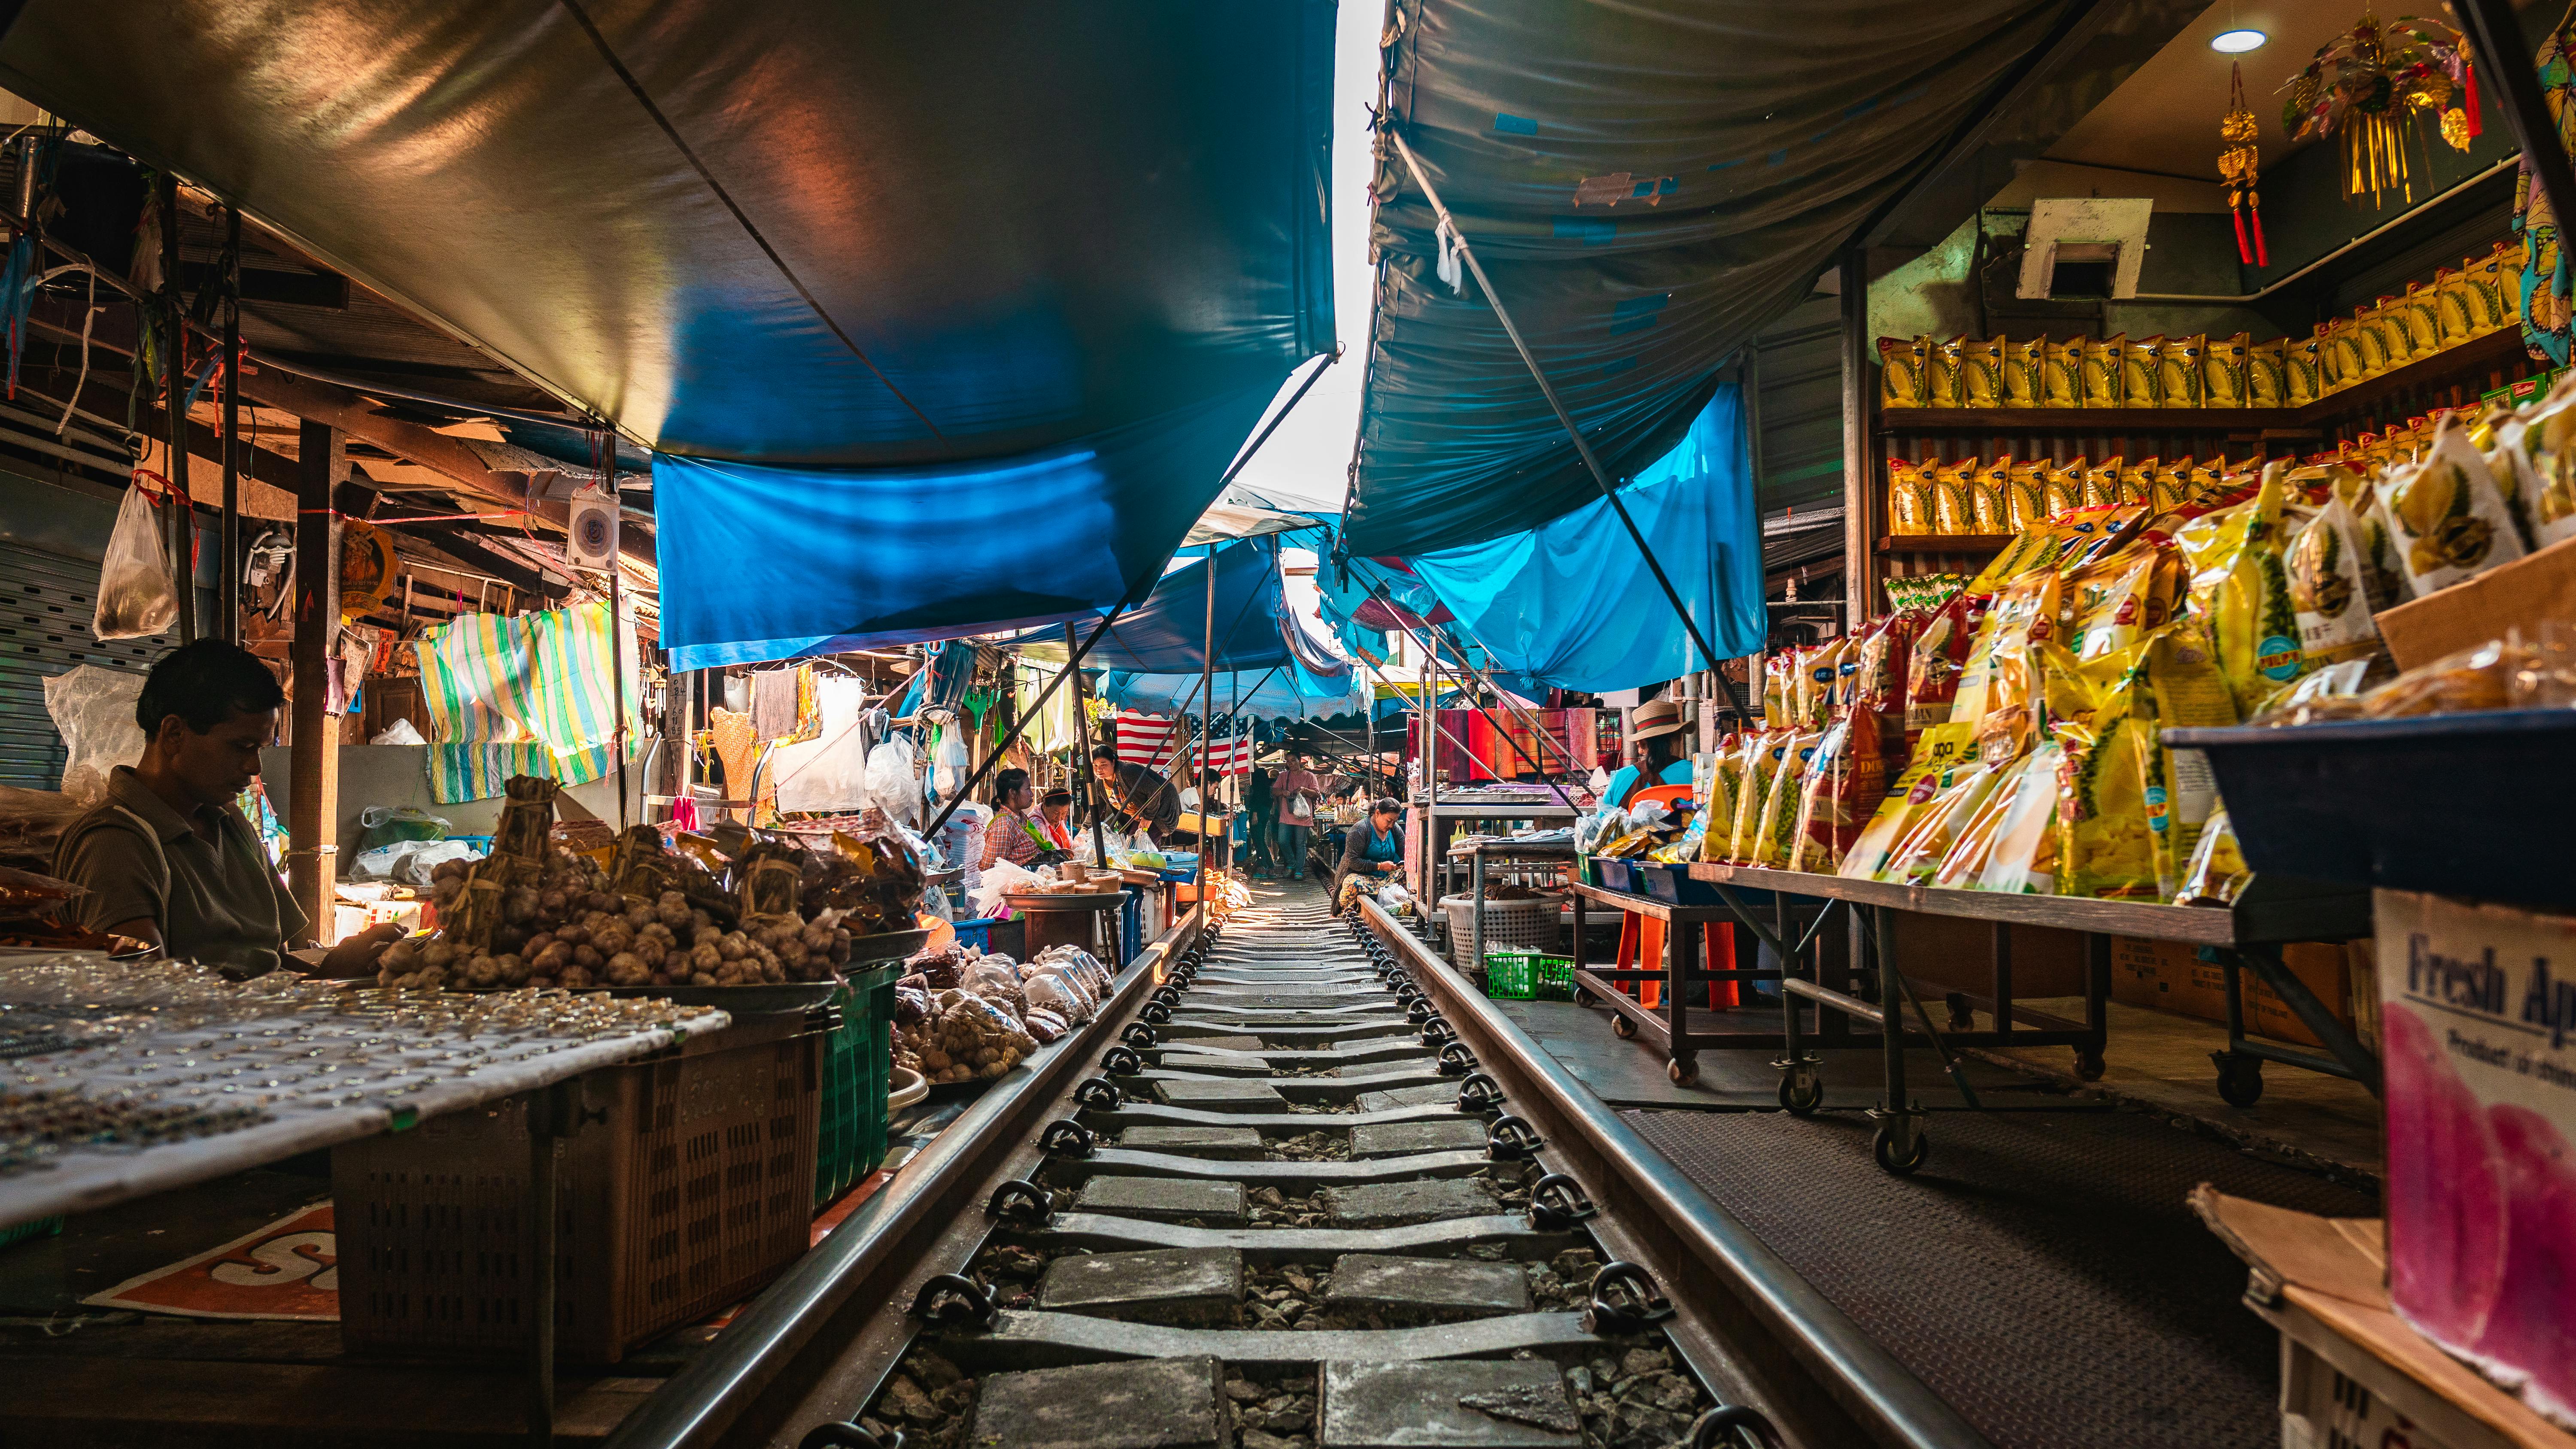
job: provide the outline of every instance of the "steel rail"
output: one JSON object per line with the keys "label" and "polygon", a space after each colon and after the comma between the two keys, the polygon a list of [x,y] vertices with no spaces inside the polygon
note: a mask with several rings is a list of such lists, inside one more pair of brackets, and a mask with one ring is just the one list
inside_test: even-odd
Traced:
{"label": "steel rail", "polygon": [[1360,904],[1367,929],[1398,956],[1510,1099],[1511,1109],[1537,1126],[1559,1168],[1578,1179],[1602,1212],[1589,1226],[1618,1257],[1645,1265],[1683,1316],[1664,1326],[1714,1392],[1763,1410],[1795,1441],[1820,1447],[1868,1443],[1892,1449],[1993,1449],[1988,1440],[1733,1216],[1688,1179],[1462,976],[1375,905]]}

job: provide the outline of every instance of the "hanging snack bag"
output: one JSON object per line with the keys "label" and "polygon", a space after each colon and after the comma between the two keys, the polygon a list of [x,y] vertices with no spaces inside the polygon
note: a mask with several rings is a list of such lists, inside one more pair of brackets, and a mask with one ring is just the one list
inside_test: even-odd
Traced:
{"label": "hanging snack bag", "polygon": [[2003,381],[2002,406],[2016,408],[2034,408],[2042,406],[2043,341],[2037,340],[2018,341],[1998,339],[2002,354]]}
{"label": "hanging snack bag", "polygon": [[2206,404],[2206,384],[2205,371],[2209,350],[2205,333],[2166,338],[2161,345],[2159,355],[2158,387],[2161,406],[2167,408],[2197,408]]}
{"label": "hanging snack bag", "polygon": [[2233,335],[2208,339],[2204,356],[2203,406],[2235,408],[2248,407],[2251,397],[2251,346],[2249,333],[2241,332]]}
{"label": "hanging snack bag", "polygon": [[1762,807],[1752,848],[1751,863],[1775,867],[1786,861],[1808,766],[1823,736],[1822,730],[1801,730],[1792,733],[1784,743]]}
{"label": "hanging snack bag", "polygon": [[2503,496],[2484,460],[2469,441],[2465,421],[2456,413],[2443,418],[2427,457],[2418,465],[2393,470],[2378,483],[2404,573],[2417,596],[2429,594],[2525,554]]}
{"label": "hanging snack bag", "polygon": [[1969,339],[1958,341],[1960,406],[1974,408],[1992,408],[2001,406],[2004,392],[2003,365],[2003,339]]}
{"label": "hanging snack bag", "polygon": [[2176,534],[2188,570],[2190,605],[2209,631],[2220,667],[2240,715],[2252,712],[2271,692],[2304,672],[2296,615],[2282,558],[2286,467],[2276,462],[2266,468],[2254,498],[2189,520]]}
{"label": "hanging snack bag", "polygon": [[1876,879],[1909,825],[1938,789],[1938,776],[1967,756],[1972,736],[1968,726],[1943,724],[1925,731],[1900,774],[1891,783],[1869,822],[1844,853],[1836,874],[1853,879]]}
{"label": "hanging snack bag", "polygon": [[2083,506],[2084,482],[2089,472],[2085,459],[2079,457],[2065,464],[2051,466],[2045,471],[2041,513],[2043,519],[2064,510]]}
{"label": "hanging snack bag", "polygon": [[1922,377],[1915,339],[1882,337],[1876,343],[1881,363],[1881,404],[1883,408],[1912,408],[1922,406]]}
{"label": "hanging snack bag", "polygon": [[2088,408],[2116,408],[2124,405],[2122,357],[2127,343],[2124,334],[2100,339],[2081,339],[2082,348],[2079,375],[2081,406]]}
{"label": "hanging snack bag", "polygon": [[2448,346],[2466,341],[2477,334],[2469,287],[2462,268],[2438,268],[2435,273],[2434,290],[2434,311],[2438,338],[2441,345]]}
{"label": "hanging snack bag", "polygon": [[1962,339],[1936,340],[1923,336],[1916,341],[1922,372],[1922,406],[1944,408],[1962,407]]}
{"label": "hanging snack bag", "polygon": [[2078,506],[2087,508],[2114,505],[2120,501],[2121,478],[2127,470],[2124,458],[2114,457],[2086,471]]}
{"label": "hanging snack bag", "polygon": [[1977,460],[1972,457],[1953,463],[1924,465],[1932,481],[1932,532],[1944,535],[1961,535],[1975,532],[1973,494]]}
{"label": "hanging snack bag", "polygon": [[1972,533],[1995,535],[2011,531],[2008,524],[2010,481],[2013,465],[2011,455],[2000,456],[1978,468],[1973,476],[1970,494]]}
{"label": "hanging snack bag", "polygon": [[2323,395],[2319,339],[2313,335],[2305,338],[2287,338],[2283,342],[2284,390],[2282,405],[2295,408],[2315,402]]}
{"label": "hanging snack bag", "polygon": [[2532,509],[2534,541],[2543,547],[2576,535],[2576,371],[2563,376],[2557,386],[2526,414],[2523,442],[2535,486]]}
{"label": "hanging snack bag", "polygon": [[1888,516],[1891,533],[1899,536],[1928,534],[1932,532],[1929,498],[1923,485],[1921,468],[1909,460],[1891,457],[1887,463],[1889,476],[1888,495]]}
{"label": "hanging snack bag", "polygon": [[2164,406],[2162,372],[2165,338],[2159,334],[2143,338],[2124,340],[2120,350],[2122,406],[2130,408],[2155,408]]}
{"label": "hanging snack bag", "polygon": [[2372,616],[2388,602],[2372,590],[2360,524],[2342,497],[2330,489],[2327,502],[2305,523],[2298,526],[2285,554],[2290,593],[2298,622],[2300,650],[2313,668],[2380,653],[2383,647]]}
{"label": "hanging snack bag", "polygon": [[2246,405],[2258,408],[2279,408],[2287,406],[2288,387],[2285,354],[2287,339],[2277,338],[2250,345],[2247,356]]}
{"label": "hanging snack bag", "polygon": [[2044,519],[2049,511],[2046,480],[2051,466],[2046,460],[2035,459],[2025,462],[2016,462],[2010,467],[2005,486],[2005,516],[2002,531],[2016,533],[2026,530]]}
{"label": "hanging snack bag", "polygon": [[2160,459],[2149,457],[2121,468],[2117,479],[2115,496],[2102,500],[2107,503],[2130,504],[2149,504],[2153,495],[2153,480],[2160,467]]}
{"label": "hanging snack bag", "polygon": [[2079,337],[2063,341],[2043,340],[2041,344],[2040,390],[2041,406],[2052,408],[2075,408],[2083,405],[2082,368],[2087,339]]}

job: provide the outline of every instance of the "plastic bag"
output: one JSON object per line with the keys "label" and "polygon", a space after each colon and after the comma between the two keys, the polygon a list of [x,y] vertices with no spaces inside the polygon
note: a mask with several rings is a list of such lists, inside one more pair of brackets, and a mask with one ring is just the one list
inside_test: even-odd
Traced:
{"label": "plastic bag", "polygon": [[1071,1024],[1087,1023],[1096,1013],[1096,1004],[1063,972],[1043,969],[1039,974],[1029,977],[1023,984],[1024,997],[1031,1015],[1041,1011],[1055,1013]]}
{"label": "plastic bag", "polygon": [[457,840],[400,840],[360,852],[352,861],[347,878],[358,882],[387,880],[424,887],[432,886],[436,866],[450,860],[480,860],[482,853],[466,842]]}
{"label": "plastic bag", "polygon": [[1034,891],[1043,883],[1036,873],[1007,861],[997,860],[993,867],[982,872],[981,882],[969,890],[969,900],[981,918],[998,915],[1005,905],[1004,896],[1008,893]]}
{"label": "plastic bag", "polygon": [[96,802],[106,791],[108,776],[114,766],[135,764],[141,757],[146,740],[135,719],[144,676],[86,665],[44,679],[45,705],[68,751],[60,787],[65,795],[85,806]]}
{"label": "plastic bag", "polygon": [[908,825],[919,822],[921,803],[919,786],[914,774],[915,756],[911,739],[899,734],[878,745],[869,755],[864,777],[864,807],[882,811],[891,820]]}
{"label": "plastic bag", "polygon": [[85,805],[58,791],[30,790],[0,784],[0,857],[49,862],[54,858],[61,831],[85,812]]}
{"label": "plastic bag", "polygon": [[376,745],[424,745],[428,743],[408,718],[397,718],[388,728],[371,739],[368,743]]}
{"label": "plastic bag", "polygon": [[159,635],[170,631],[176,623],[178,606],[176,587],[156,507],[144,487],[137,486],[127,489],[104,556],[92,632],[102,641]]}
{"label": "plastic bag", "polygon": [[358,819],[362,829],[361,850],[368,851],[397,842],[440,840],[457,833],[452,822],[414,806],[392,807],[378,805],[365,808]]}

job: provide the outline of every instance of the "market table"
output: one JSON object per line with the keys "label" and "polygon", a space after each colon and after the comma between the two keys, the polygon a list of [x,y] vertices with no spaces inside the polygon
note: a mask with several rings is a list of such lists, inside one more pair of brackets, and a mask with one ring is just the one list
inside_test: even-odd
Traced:
{"label": "market table", "polygon": [[[1707,970],[1702,942],[1707,926],[1725,924],[1736,916],[1728,907],[1681,905],[1646,896],[1578,882],[1568,886],[1574,907],[1573,981],[1578,988],[1601,998],[1614,1012],[1614,1029],[1623,1037],[1641,1035],[1668,1055],[1667,1075],[1676,1083],[1687,1084],[1697,1079],[1696,1052],[1701,1049],[1778,1049],[1792,1039],[1774,1031],[1693,1031],[1685,987],[1721,982],[1752,983],[1783,980],[1782,973],[1757,969]],[[1584,933],[1586,901],[1665,922],[1672,929],[1667,951],[1671,966],[1596,972],[1587,966]],[[1660,982],[1663,1014],[1645,1005],[1621,983]]]}
{"label": "market table", "polygon": [[[2370,897],[2365,890],[2260,874],[2232,906],[2194,906],[1948,889],[1704,862],[1687,866],[1688,878],[1709,885],[1730,913],[1779,953],[1785,970],[1782,1104],[1793,1112],[1813,1111],[1823,1096],[1819,1062],[1806,1051],[1797,999],[1816,1003],[1820,1040],[1846,1017],[1880,1027],[1886,1087],[1874,1149],[1883,1168],[1910,1173],[1922,1161],[1921,1111],[1906,1105],[1902,1008],[1891,1031],[1885,1007],[1910,1003],[1925,1036],[1947,1061],[1953,1047],[2073,1046],[2079,1076],[2091,1081],[2102,1073],[2111,970],[2110,937],[2117,935],[2191,943],[2225,968],[2228,1049],[2216,1054],[2222,1096],[2246,1106],[2260,1090],[2260,1065],[2267,1060],[2349,1078],[2379,1092],[2379,1061],[2282,962],[2278,946],[2289,941],[2351,939],[2371,934]],[[1992,922],[1995,927],[1990,994],[1949,993],[1950,1031],[1937,1029],[1889,946],[1887,913],[1898,910]],[[2086,943],[2086,1021],[2076,1024],[2014,1002],[2008,925],[2027,924],[2075,931]],[[1824,986],[1813,965],[1812,943],[1837,905],[1850,915],[1855,966],[1876,959],[1880,1001],[1874,1004]],[[2330,1053],[2324,1056],[2246,1038],[2240,970],[2247,967],[2278,994]],[[1744,890],[1825,902],[1824,910],[1796,945],[1762,923]],[[1969,1008],[1983,1008],[1995,1019],[1992,1031],[1973,1032]]]}
{"label": "market table", "polygon": [[1473,799],[1460,801],[1444,797],[1435,805],[1418,794],[1407,808],[1407,851],[1424,887],[1423,898],[1434,904],[1448,892],[1448,836],[1459,825],[1520,821],[1573,823],[1579,812],[1541,796],[1545,803],[1515,799]]}

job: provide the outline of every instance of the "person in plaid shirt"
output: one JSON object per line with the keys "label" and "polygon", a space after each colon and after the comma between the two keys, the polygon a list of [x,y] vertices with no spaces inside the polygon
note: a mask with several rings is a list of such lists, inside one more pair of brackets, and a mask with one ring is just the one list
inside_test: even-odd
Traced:
{"label": "person in plaid shirt", "polygon": [[996,773],[994,786],[995,816],[985,827],[983,851],[977,869],[990,870],[998,859],[1027,869],[1048,845],[1035,826],[1031,811],[1036,799],[1026,769],[1009,768]]}

